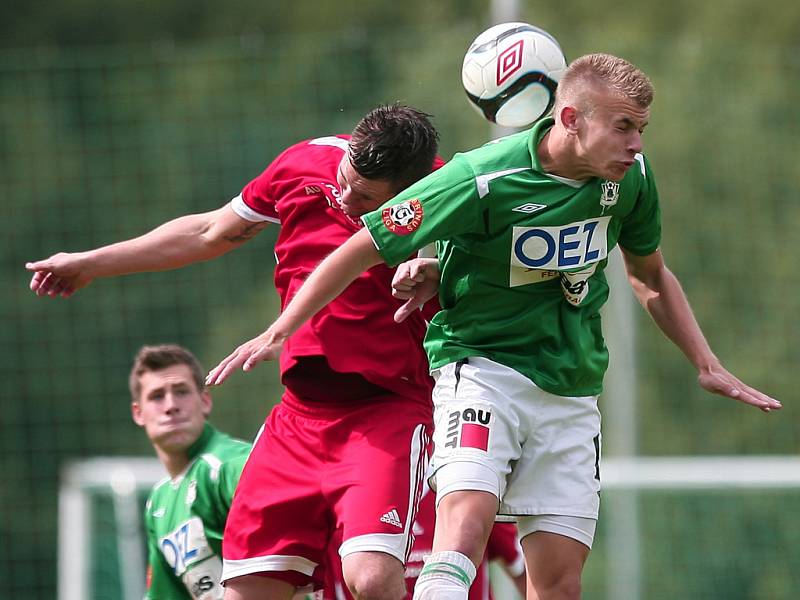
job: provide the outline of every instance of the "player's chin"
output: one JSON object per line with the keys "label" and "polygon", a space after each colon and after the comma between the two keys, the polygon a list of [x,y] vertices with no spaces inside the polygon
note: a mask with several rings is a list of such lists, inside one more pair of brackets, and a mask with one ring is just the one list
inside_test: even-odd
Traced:
{"label": "player's chin", "polygon": [[187,452],[195,442],[197,438],[187,435],[179,435],[175,436],[167,436],[161,439],[158,444],[159,447],[166,452],[171,453],[180,453]]}
{"label": "player's chin", "polygon": [[340,201],[339,205],[342,211],[347,215],[351,217],[356,217],[360,215],[362,211],[358,210],[362,207],[354,205],[346,201]]}

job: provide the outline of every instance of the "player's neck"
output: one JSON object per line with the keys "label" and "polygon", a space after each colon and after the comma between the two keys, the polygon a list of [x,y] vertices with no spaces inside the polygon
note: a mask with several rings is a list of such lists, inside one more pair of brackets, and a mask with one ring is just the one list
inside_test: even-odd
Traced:
{"label": "player's neck", "polygon": [[584,181],[591,178],[592,174],[583,167],[575,148],[576,139],[556,127],[552,127],[543,137],[537,147],[537,155],[541,169],[545,173],[576,181]]}
{"label": "player's neck", "polygon": [[188,454],[185,452],[169,452],[157,446],[154,446],[158,458],[172,479],[183,473],[190,461]]}

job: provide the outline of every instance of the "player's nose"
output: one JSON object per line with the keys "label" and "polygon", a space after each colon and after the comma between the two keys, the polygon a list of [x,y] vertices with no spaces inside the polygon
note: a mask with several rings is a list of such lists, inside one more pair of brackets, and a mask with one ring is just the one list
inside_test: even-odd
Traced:
{"label": "player's nose", "polygon": [[633,132],[629,141],[629,151],[635,153],[639,153],[643,150],[642,135],[638,130]]}
{"label": "player's nose", "polygon": [[169,392],[165,395],[165,405],[167,413],[171,414],[179,411],[179,405],[177,401],[177,395],[173,393]]}

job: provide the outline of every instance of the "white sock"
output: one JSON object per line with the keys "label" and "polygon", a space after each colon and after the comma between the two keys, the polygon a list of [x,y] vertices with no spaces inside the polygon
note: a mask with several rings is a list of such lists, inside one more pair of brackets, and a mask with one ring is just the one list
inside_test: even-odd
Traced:
{"label": "white sock", "polygon": [[452,551],[443,551],[435,553],[428,557],[416,583],[413,598],[415,600],[468,600],[469,589],[476,576],[476,568],[468,557],[458,552]]}

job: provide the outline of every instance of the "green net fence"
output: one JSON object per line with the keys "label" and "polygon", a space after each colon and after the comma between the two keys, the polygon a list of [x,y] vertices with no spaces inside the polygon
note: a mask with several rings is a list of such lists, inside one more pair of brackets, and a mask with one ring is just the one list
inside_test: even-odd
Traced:
{"label": "green net fence", "polygon": [[[446,32],[342,31],[326,35],[247,36],[199,43],[0,51],[0,194],[4,201],[0,346],[2,389],[0,413],[0,574],[7,598],[54,599],[56,587],[56,510],[59,469],[65,460],[98,455],[150,454],[145,437],[130,421],[126,380],[132,356],[143,343],[176,342],[191,347],[208,367],[269,323],[278,309],[272,282],[274,230],[269,229],[228,257],[177,271],[98,281],[68,301],[38,298],[29,293],[24,263],[63,250],[81,250],[136,235],[174,216],[215,209],[231,198],[284,147],[306,137],[349,131],[361,115],[379,102],[402,100],[432,113],[442,133],[444,158],[487,140],[489,129],[467,105],[458,76],[464,46],[476,33],[454,27]],[[645,143],[659,182],[663,206],[665,259],[682,281],[714,349],[733,372],[785,401],[784,412],[768,417],[701,392],[686,362],[640,314],[637,318],[637,440],[642,454],[795,454],[800,447],[800,422],[792,407],[795,368],[800,352],[795,344],[800,275],[793,249],[800,217],[800,143],[800,48],[741,44],[716,47],[699,40],[678,39],[610,49],[631,58],[651,75],[658,91]],[[653,530],[654,556],[647,559],[647,598],[797,598],[798,551],[784,532],[797,530],[796,497],[771,496],[760,516],[767,521],[780,512],[790,522],[760,527],[750,498],[661,497],[645,521]],[[281,392],[273,365],[234,378],[215,394],[214,423],[235,435],[250,439]],[[682,556],[693,571],[690,584],[663,571],[665,555]],[[743,575],[748,584],[723,585],[732,571]],[[603,563],[602,556],[590,558],[589,582]],[[723,523],[714,507],[724,505]]]}

